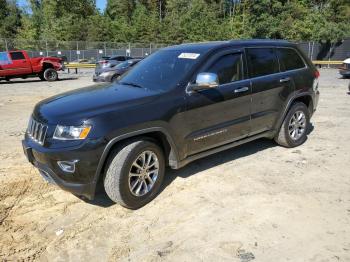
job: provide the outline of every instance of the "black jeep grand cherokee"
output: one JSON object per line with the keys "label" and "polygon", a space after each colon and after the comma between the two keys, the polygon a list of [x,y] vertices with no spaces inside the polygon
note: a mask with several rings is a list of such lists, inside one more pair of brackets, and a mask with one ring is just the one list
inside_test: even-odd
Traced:
{"label": "black jeep grand cherokee", "polygon": [[306,139],[310,119],[317,105],[319,93],[318,88],[319,73],[303,53],[293,44],[286,41],[250,40],[177,45],[162,49],[143,60],[117,82],[113,84],[101,84],[72,91],[49,98],[37,104],[31,117],[23,145],[28,160],[38,168],[44,177],[76,195],[93,199],[98,182],[103,182],[106,193],[114,201],[126,207],[134,209],[142,206],[154,198],[161,186],[166,166],[177,169],[196,159],[263,137],[274,139],[279,144],[286,147],[294,147],[303,143]]}

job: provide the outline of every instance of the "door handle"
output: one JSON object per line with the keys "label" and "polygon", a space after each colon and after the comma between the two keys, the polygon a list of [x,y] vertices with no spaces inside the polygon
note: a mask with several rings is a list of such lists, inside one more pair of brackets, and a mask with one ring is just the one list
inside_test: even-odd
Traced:
{"label": "door handle", "polygon": [[244,87],[236,89],[235,88],[234,93],[240,93],[245,92],[249,90],[249,87]]}
{"label": "door handle", "polygon": [[290,77],[288,77],[280,79],[280,83],[289,82],[291,80]]}

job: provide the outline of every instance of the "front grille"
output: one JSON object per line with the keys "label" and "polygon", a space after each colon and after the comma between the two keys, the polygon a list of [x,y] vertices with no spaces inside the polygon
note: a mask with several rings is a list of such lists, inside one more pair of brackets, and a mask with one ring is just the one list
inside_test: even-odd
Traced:
{"label": "front grille", "polygon": [[30,118],[27,131],[28,135],[35,141],[42,145],[42,143],[43,145],[45,140],[47,129],[48,127],[45,125],[40,123],[32,118]]}

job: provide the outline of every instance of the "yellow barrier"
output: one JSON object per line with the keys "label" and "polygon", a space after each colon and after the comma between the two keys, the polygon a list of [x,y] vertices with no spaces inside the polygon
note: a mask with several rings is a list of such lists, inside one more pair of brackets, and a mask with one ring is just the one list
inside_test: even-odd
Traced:
{"label": "yellow barrier", "polygon": [[314,59],[313,64],[318,65],[342,65],[343,63],[343,61],[333,61],[319,60],[315,60]]}
{"label": "yellow barrier", "polygon": [[[68,70],[71,69],[75,69],[76,74],[77,73],[77,69],[88,68],[96,68],[96,64],[92,64],[74,63],[68,63],[64,65]],[[332,61],[318,60],[314,60],[313,63],[315,65],[342,65],[343,63],[343,61]]]}
{"label": "yellow barrier", "polygon": [[75,63],[68,63],[70,64],[65,64],[65,67],[69,69],[82,68],[95,68],[96,66],[96,64],[91,64]]}

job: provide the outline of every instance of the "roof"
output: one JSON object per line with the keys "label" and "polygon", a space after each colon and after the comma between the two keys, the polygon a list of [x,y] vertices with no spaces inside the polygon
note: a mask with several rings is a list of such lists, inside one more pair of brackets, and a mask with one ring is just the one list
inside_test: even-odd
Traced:
{"label": "roof", "polygon": [[173,50],[191,52],[195,52],[204,53],[211,50],[219,48],[230,47],[234,47],[259,46],[290,46],[294,44],[285,40],[258,39],[251,39],[249,40],[241,40],[219,41],[206,42],[192,43],[187,43],[178,45],[170,46],[163,49],[168,50]]}
{"label": "roof", "polygon": [[348,58],[344,60],[343,63],[350,64],[350,58]]}

